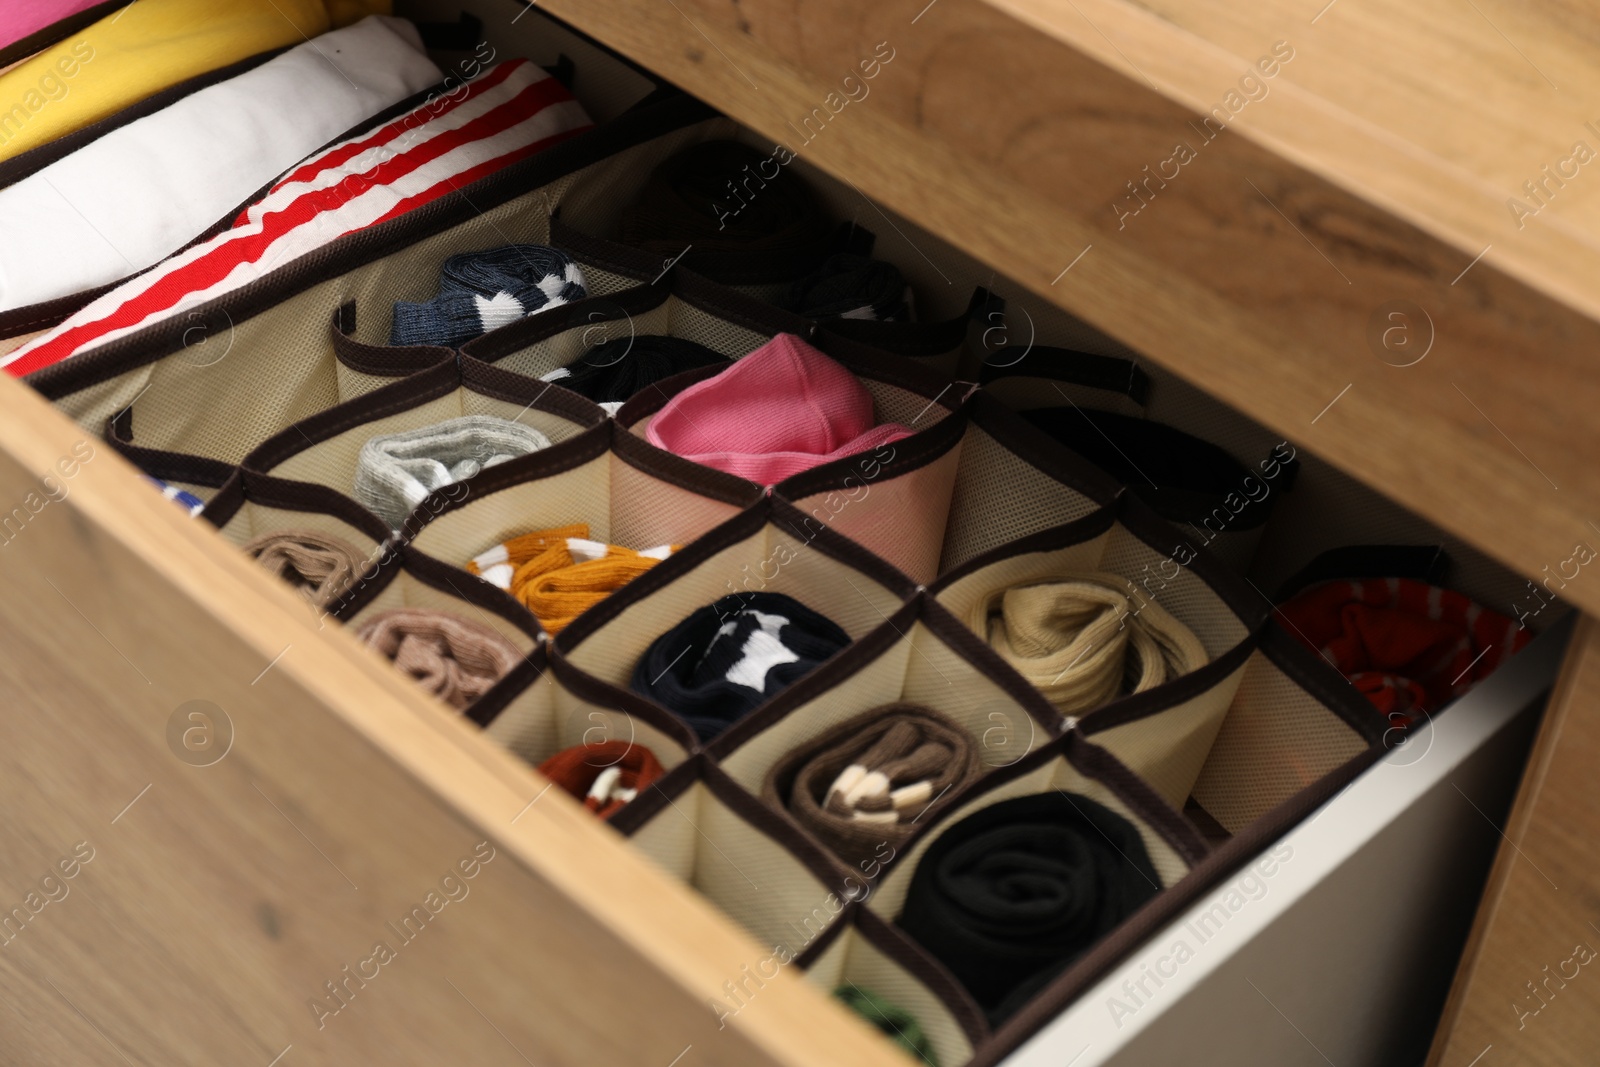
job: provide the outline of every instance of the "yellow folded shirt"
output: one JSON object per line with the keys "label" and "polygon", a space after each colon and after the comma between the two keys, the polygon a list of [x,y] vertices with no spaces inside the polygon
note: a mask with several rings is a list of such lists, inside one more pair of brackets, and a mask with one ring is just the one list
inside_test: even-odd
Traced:
{"label": "yellow folded shirt", "polygon": [[298,43],[369,14],[389,12],[391,0],[140,0],[0,74],[0,160],[8,159],[104,119],[137,102],[178,83],[269,50]]}

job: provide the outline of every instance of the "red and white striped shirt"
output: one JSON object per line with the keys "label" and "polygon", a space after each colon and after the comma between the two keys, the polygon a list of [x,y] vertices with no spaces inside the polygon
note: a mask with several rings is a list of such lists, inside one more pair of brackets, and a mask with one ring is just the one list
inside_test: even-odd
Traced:
{"label": "red and white striped shirt", "polygon": [[499,64],[450,94],[436,97],[386,125],[322,151],[296,166],[222,233],[168,259],[101,296],[56,327],[0,359],[0,365],[15,376],[28,374],[177,314],[243,286],[333,240],[406,213],[591,127],[591,120],[566,88],[531,61],[519,59]]}

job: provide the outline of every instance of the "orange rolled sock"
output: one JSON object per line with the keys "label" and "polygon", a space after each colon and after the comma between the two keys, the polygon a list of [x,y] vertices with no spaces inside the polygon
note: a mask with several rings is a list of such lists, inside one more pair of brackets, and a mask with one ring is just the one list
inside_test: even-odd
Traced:
{"label": "orange rolled sock", "polygon": [[511,578],[510,592],[530,610],[551,635],[559,634],[577,616],[649,569],[673,551],[673,546],[664,546],[639,552],[623,547],[572,538],[552,545],[542,553],[518,567]]}

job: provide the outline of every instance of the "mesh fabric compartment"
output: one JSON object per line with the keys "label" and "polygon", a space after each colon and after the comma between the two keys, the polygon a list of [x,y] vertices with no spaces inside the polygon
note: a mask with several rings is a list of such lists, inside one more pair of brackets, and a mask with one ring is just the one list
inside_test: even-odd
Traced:
{"label": "mesh fabric compartment", "polygon": [[[551,447],[510,461],[513,471],[535,466],[552,449],[588,434],[604,439],[609,433],[602,411],[581,397],[462,357],[369,393],[295,425],[259,446],[243,461],[247,468],[279,478],[320,484],[348,494],[353,493],[359,456],[365,443],[373,437],[429,427],[464,415],[487,415],[509,420],[539,431],[551,441]],[[459,500],[471,492],[472,478],[440,488],[433,496]],[[438,510],[439,500],[428,500],[417,506],[422,511]]]}
{"label": "mesh fabric compartment", "polygon": [[667,336],[693,341],[735,360],[761,346],[778,333],[804,331],[807,323],[764,308],[744,306],[744,297],[685,275],[670,274],[657,283],[637,286],[572,304],[562,320],[535,317],[505,326],[467,344],[463,350],[477,358],[532,377],[540,377],[576,361],[597,344],[640,336]]}
{"label": "mesh fabric compartment", "polygon": [[1018,416],[980,390],[971,397],[967,407],[968,421],[952,495],[938,572],[944,574],[999,546],[1028,535],[1070,523],[1111,502],[1120,490],[1114,481],[1021,420]]}
{"label": "mesh fabric compartment", "polygon": [[912,597],[916,589],[907,578],[853,543],[823,529],[808,537],[797,534],[802,517],[783,501],[768,497],[651,569],[572,623],[556,639],[557,656],[609,686],[625,691],[637,661],[654,640],[696,610],[733,593],[771,592],[787,594],[833,621],[855,640],[875,629]]}
{"label": "mesh fabric compartment", "polygon": [[735,725],[708,746],[708,752],[738,785],[759,796],[770,770],[780,757],[834,728],[884,704],[902,701],[929,707],[963,728],[971,737],[986,769],[1010,766],[1060,733],[1062,717],[988,648],[926,594],[920,595],[822,669],[786,689],[760,710]]}
{"label": "mesh fabric compartment", "polygon": [[1261,647],[1252,654],[1230,708],[1192,791],[1195,801],[1228,832],[1235,833],[1360,755],[1388,743],[1401,743],[1381,715],[1327,664],[1272,622],[1263,630]]}
{"label": "mesh fabric compartment", "polygon": [[523,533],[581,522],[588,525],[590,539],[640,550],[660,545],[686,545],[760,500],[761,492],[749,483],[662,453],[609,422],[566,447],[544,454],[540,463],[506,464],[487,470],[472,480],[470,493],[442,502],[437,510],[419,514],[409,541],[419,550],[461,566],[485,550]]}
{"label": "mesh fabric compartment", "polygon": [[463,571],[459,571],[403,545],[384,549],[376,565],[328,607],[330,616],[352,628],[376,614],[394,609],[411,608],[444,612],[481,625],[505,638],[524,655],[524,659],[463,711],[464,716],[480,724],[504,706],[510,695],[522,691],[539,672],[541,665],[529,656],[544,638],[537,620],[512,598]]}
{"label": "mesh fabric compartment", "polygon": [[946,971],[900,931],[866,908],[851,907],[846,921],[831,926],[801,961],[806,980],[831,993],[843,986],[871,992],[908,1013],[918,1022],[940,1067],[960,1067],[971,1058],[975,1047],[989,1034],[980,1009]]}
{"label": "mesh fabric compartment", "polygon": [[[829,529],[863,545],[920,582],[931,581],[936,572],[944,521],[957,473],[966,419],[955,390],[906,360],[873,352],[851,342],[834,340],[826,353],[852,372],[873,398],[876,423],[897,422],[913,430],[910,436],[797,473],[773,487],[773,491],[805,513],[804,528],[808,533]],[[717,373],[716,367],[675,375],[626,403],[617,413],[617,423],[642,437],[673,395]]]}
{"label": "mesh fabric compartment", "polygon": [[[546,150],[414,211],[348,236],[271,271],[245,287],[28,376],[29,382],[87,428],[97,429],[106,417],[138,400],[140,414],[155,431],[146,446],[235,462],[270,436],[347,398],[327,325],[335,310],[353,302],[362,309],[389,309],[395,300],[432,297],[439,265],[452,253],[513,243],[547,243],[549,212],[579,184],[591,198],[630,174],[651,152],[669,152],[693,137],[694,123],[706,123],[707,109],[690,99],[675,97],[625,114],[612,123]],[[356,318],[355,341],[377,345],[388,339],[388,316],[368,310]]]}
{"label": "mesh fabric compartment", "polygon": [[324,486],[284,481],[237,468],[234,474],[207,504],[200,517],[214,525],[225,539],[239,548],[262,535],[292,532],[307,532],[337,539],[358,551],[372,568],[390,547],[391,532],[384,523],[348,497]]}
{"label": "mesh fabric compartment", "polygon": [[766,946],[783,946],[792,957],[798,955],[838,919],[848,902],[867,893],[865,880],[840,868],[804,839],[792,836],[780,819],[734,785],[702,757],[693,758],[617,814],[611,824],[628,836],[631,842],[674,877],[692,886]]}
{"label": "mesh fabric compartment", "polygon": [[[519,672],[518,677],[526,682],[519,688],[510,685],[480,699],[472,709],[474,720],[484,723],[486,736],[536,766],[563,750],[579,746],[591,748],[616,740],[649,750],[667,771],[680,765],[697,746],[692,733],[680,721],[642,703],[625,711],[597,706],[586,701],[565,686],[547,661],[547,644],[542,642],[530,657],[535,673]],[[602,758],[595,766],[604,766],[609,760]]]}

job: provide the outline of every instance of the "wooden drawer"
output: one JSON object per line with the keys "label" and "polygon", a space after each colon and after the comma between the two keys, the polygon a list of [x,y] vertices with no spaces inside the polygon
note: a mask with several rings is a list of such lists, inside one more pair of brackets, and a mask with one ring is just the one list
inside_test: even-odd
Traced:
{"label": "wooden drawer", "polygon": [[[0,384],[0,501],[10,501],[0,574],[8,650],[0,658],[11,709],[0,839],[20,920],[0,956],[13,1013],[0,1029],[19,1059],[42,1062],[478,1063],[724,1065],[898,1063],[886,1042],[785,969],[724,1022],[714,998],[769,951],[602,826],[519,759],[434,702],[148,488],[105,443],[9,377]],[[1280,518],[1263,571],[1282,578],[1318,546],[1407,535],[1448,542],[1481,598],[1508,599],[1545,556],[1573,510],[1506,490],[1497,508],[1468,507],[1456,478],[1425,473],[1425,462],[1513,477],[1498,444],[1420,399],[1438,380],[1389,379],[1365,364],[1347,376],[1321,359],[1398,277],[1369,256],[1377,240],[1331,255],[1361,279],[1361,298],[1303,283],[1309,252],[1283,249],[1278,224],[1209,177],[1154,203],[1172,227],[1117,246],[1074,204],[1147,153],[1183,107],[1108,70],[1054,12],[945,0],[869,12],[756,5],[747,15],[699,4],[550,5],[573,23],[700,93],[748,127],[772,136],[787,103],[826,93],[833,61],[892,40],[907,76],[796,164],[843,200],[850,188],[912,278],[928,290],[984,284],[1007,292],[1005,329],[1114,356],[1150,353],[1173,421],[1245,453],[1277,435],[1305,440],[1302,503]],[[1442,971],[1418,961],[1460,937],[1460,915],[1439,915],[1423,933],[1405,923],[1440,878],[1481,879],[1492,844],[1464,805],[1446,811],[1454,787],[1496,821],[1520,770],[1519,740],[1555,674],[1565,630],[1558,626],[1436,725],[1427,760],[1396,753],[1284,839],[1302,859],[1163,997],[1123,1026],[1105,1004],[1215,899],[1195,904],[1006,1062],[1131,1063],[1192,1046],[1193,1020],[1206,1018],[1218,1062],[1318,1063],[1299,1010],[1273,996],[1291,1031],[1261,1037],[1277,1017],[1241,996],[1237,979],[1255,978],[1268,995],[1297,930],[1318,933],[1313,960],[1342,967],[1325,989],[1361,994],[1377,1022],[1362,1043],[1323,1046],[1342,1064],[1387,1063],[1416,1040],[1372,1002],[1382,988],[1361,963],[1440,986]],[[1011,55],[1036,83],[1091,97],[1133,89],[1101,133],[1109,150],[1089,173],[1067,165],[1062,131],[985,146],[982,117],[936,92],[992,87],[998,106],[1023,106],[1015,87],[968,80]],[[1424,247],[1427,281],[1446,268],[1446,246],[1306,171],[1290,146],[1242,141],[1207,149],[1232,180],[1259,166],[1285,194]],[[1472,344],[1453,366],[1473,393],[1493,392],[1487,352],[1508,325],[1482,308],[1536,307],[1555,360],[1581,346],[1590,325],[1483,266],[1470,298],[1445,295]],[[513,4],[419,0],[400,12],[443,22],[475,10],[503,55],[534,33]],[[1296,266],[1282,273],[1263,258],[1215,272],[1174,250],[1197,241],[1287,255]],[[1407,910],[1341,907],[1379,894],[1359,873],[1411,863]],[[1338,377],[1376,397],[1338,431],[1311,430]],[[1372,456],[1403,441],[1391,422],[1416,401],[1419,459]],[[38,881],[76,857],[66,895],[35,905]],[[1526,508],[1538,539],[1509,538],[1507,504]],[[1431,853],[1402,846],[1446,832],[1463,843]],[[1531,422],[1507,428],[1543,447],[1546,430]],[[1551,469],[1585,487],[1594,474],[1575,464]],[[1412,512],[1366,489],[1344,471],[1405,500]],[[1587,384],[1551,409],[1579,410]],[[1416,276],[1394,292],[1421,294]]]}

